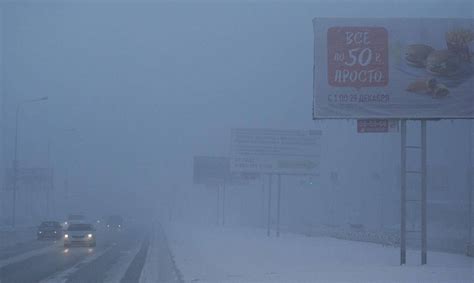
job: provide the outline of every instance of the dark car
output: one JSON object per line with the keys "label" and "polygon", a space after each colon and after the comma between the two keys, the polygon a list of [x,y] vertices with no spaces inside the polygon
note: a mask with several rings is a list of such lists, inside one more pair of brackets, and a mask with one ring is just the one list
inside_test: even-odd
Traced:
{"label": "dark car", "polygon": [[117,215],[112,215],[114,216],[109,216],[106,221],[106,226],[107,230],[122,230],[123,228],[123,219],[121,216]]}
{"label": "dark car", "polygon": [[61,225],[60,222],[56,221],[44,221],[38,227],[37,234],[37,238],[38,240],[49,239],[61,239],[63,234],[63,230]]}

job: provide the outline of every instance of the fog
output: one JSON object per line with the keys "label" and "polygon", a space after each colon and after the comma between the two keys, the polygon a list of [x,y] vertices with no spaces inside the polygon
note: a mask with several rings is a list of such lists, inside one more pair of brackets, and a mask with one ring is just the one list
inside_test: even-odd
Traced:
{"label": "fog", "polygon": [[[1,89],[1,159],[0,221],[7,226],[11,218],[12,192],[6,189],[6,169],[12,167],[14,157],[15,111],[18,104],[27,100],[47,96],[49,100],[23,104],[19,116],[18,167],[51,167],[54,171],[54,189],[47,205],[45,192],[18,191],[17,224],[34,224],[47,219],[64,220],[69,213],[83,213],[92,218],[118,213],[130,217],[215,225],[223,207],[217,208],[217,186],[193,184],[193,156],[229,156],[231,128],[307,129],[322,130],[320,176],[282,176],[281,230],[299,234],[311,234],[311,226],[322,225],[326,227],[360,225],[371,231],[388,231],[385,235],[397,235],[400,223],[400,133],[374,134],[358,134],[356,122],[351,120],[312,120],[313,54],[314,43],[312,19],[316,17],[395,17],[472,18],[474,8],[471,1],[277,1],[69,1],[3,1],[0,7]],[[468,183],[469,121],[465,120],[428,121],[428,210],[430,248],[462,253],[466,232]],[[241,186],[226,186],[225,226],[266,228],[268,175]],[[419,123],[408,121],[408,143],[419,144]],[[434,236],[437,230],[456,230],[447,244]],[[415,168],[419,162],[416,156],[407,162]]]}

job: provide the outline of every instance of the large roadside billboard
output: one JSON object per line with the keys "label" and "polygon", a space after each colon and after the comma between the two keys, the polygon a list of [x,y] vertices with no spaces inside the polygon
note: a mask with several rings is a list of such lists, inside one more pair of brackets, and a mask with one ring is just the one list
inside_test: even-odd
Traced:
{"label": "large roadside billboard", "polygon": [[232,129],[231,136],[231,161],[230,166],[231,172],[255,173],[264,174],[280,174],[303,175],[319,175],[321,140],[321,131],[317,130],[290,130],[268,129]]}
{"label": "large roadside billboard", "polygon": [[378,18],[374,19],[354,18],[315,18],[313,22],[314,32],[314,68],[313,119],[336,118],[372,119],[370,118],[407,119],[474,118],[474,19],[440,19]]}

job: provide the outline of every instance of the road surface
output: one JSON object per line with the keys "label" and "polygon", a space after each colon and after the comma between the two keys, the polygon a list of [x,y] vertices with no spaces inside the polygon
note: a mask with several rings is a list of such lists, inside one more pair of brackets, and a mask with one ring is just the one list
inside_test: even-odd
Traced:
{"label": "road surface", "polygon": [[[175,275],[176,269],[169,253],[161,252],[168,249],[166,241],[161,228],[146,227],[130,229],[118,232],[97,231],[97,244],[96,248],[75,247],[64,249],[62,241],[31,241],[24,243],[0,248],[0,283],[33,282],[180,282]],[[159,272],[152,277],[148,274],[145,281],[142,277],[145,265],[149,269],[154,269]],[[151,252],[151,246],[153,246],[153,256]],[[149,262],[152,256],[154,261]]]}

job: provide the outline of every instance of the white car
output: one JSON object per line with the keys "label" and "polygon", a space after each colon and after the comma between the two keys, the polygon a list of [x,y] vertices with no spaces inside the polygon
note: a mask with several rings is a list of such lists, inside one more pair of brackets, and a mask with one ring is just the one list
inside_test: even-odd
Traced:
{"label": "white car", "polygon": [[67,248],[73,246],[81,246],[96,247],[96,230],[92,224],[82,223],[71,223],[68,227],[64,234],[64,247]]}

